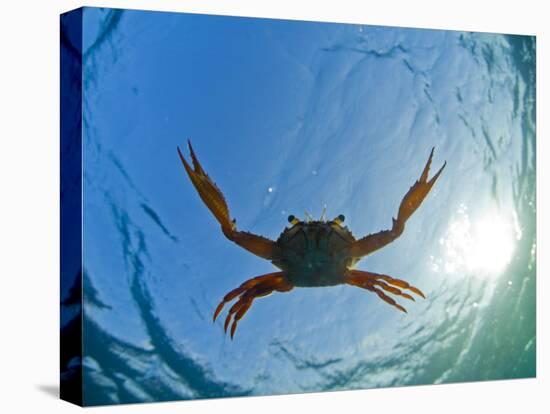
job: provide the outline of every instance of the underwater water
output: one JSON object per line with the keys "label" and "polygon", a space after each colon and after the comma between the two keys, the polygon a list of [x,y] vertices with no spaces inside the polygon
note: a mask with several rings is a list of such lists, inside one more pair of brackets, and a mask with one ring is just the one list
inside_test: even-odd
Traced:
{"label": "underwater water", "polygon": [[[84,404],[90,405],[247,395],[263,395],[532,377],[536,375],[535,92],[535,37],[479,33],[85,8],[83,43],[83,245],[83,368]],[[399,277],[422,289],[428,298],[411,302],[398,297],[409,313],[399,312],[368,291],[345,285],[319,288],[299,288],[257,299],[240,323],[233,341],[223,331],[224,314],[212,324],[213,310],[225,294],[249,278],[274,271],[274,266],[226,240],[213,216],[199,198],[177,156],[176,145],[187,153],[186,140],[190,138],[201,164],[223,192],[240,229],[277,239],[291,213],[303,219],[305,210],[318,218],[325,205],[330,219],[344,213],[347,225],[356,237],[390,228],[402,197],[419,176],[433,146],[432,174],[446,161],[446,169],[399,239],[360,261],[357,268]]]}

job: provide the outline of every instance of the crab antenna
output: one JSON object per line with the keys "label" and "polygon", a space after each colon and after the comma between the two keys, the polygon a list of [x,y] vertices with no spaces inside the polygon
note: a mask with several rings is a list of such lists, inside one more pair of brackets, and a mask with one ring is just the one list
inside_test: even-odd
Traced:
{"label": "crab antenna", "polygon": [[313,221],[314,220],[310,213],[309,214],[307,210],[305,210],[305,217],[307,222]]}
{"label": "crab antenna", "polygon": [[327,211],[326,203],[323,207],[322,213],[320,219],[320,221],[326,221],[326,209]]}

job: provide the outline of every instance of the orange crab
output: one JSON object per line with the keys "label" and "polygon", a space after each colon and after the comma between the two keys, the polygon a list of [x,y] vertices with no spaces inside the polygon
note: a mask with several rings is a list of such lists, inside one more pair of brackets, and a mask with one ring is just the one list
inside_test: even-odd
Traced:
{"label": "orange crab", "polygon": [[284,229],[276,241],[254,234],[237,230],[235,219],[231,219],[227,204],[221,191],[204,171],[188,140],[193,169],[177,147],[178,153],[187,173],[199,195],[221,225],[221,230],[227,238],[255,255],[271,261],[280,271],[251,278],[235,289],[226,294],[215,310],[213,317],[214,322],[225,304],[238,297],[238,299],[229,310],[224,325],[225,333],[232,319],[230,334],[233,339],[238,322],[250,308],[255,298],[266,296],[275,291],[286,292],[296,287],[317,287],[347,284],[359,287],[375,293],[383,300],[401,311],[407,310],[383,291],[414,301],[413,297],[400,289],[410,291],[424,298],[426,297],[420,290],[403,280],[380,274],[353,269],[361,258],[383,247],[394,240],[402,234],[407,220],[421,204],[445,167],[446,162],[428,182],[428,175],[434,150],[433,148],[419,180],[411,187],[402,200],[398,212],[397,219],[392,219],[393,225],[391,229],[368,235],[360,239],[356,239],[348,228],[343,226],[344,216],[340,215],[333,220],[327,221],[323,214],[320,220],[307,219],[302,221],[291,215],[288,219],[291,226]]}

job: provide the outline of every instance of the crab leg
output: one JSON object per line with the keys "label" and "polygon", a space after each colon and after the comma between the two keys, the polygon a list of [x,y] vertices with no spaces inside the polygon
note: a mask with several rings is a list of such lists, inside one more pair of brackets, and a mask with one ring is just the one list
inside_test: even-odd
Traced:
{"label": "crab leg", "polygon": [[[392,298],[388,296],[381,290],[376,287],[378,286],[384,290],[394,294],[414,301],[414,298],[410,295],[390,285],[392,284],[411,291],[423,297],[425,297],[423,293],[418,289],[399,279],[395,279],[388,276],[364,271],[354,270],[350,270],[345,277],[346,283],[369,290],[377,294],[381,299],[400,310],[406,313],[406,309],[400,305]],[[387,283],[383,282],[379,279],[384,279]]]}
{"label": "crab leg", "polygon": [[224,324],[224,331],[226,332],[232,317],[234,322],[231,325],[230,336],[232,340],[238,323],[251,306],[254,298],[266,296],[272,293],[275,288],[269,282],[251,289],[242,295],[236,303],[230,308]]}
{"label": "crab leg", "polygon": [[376,280],[371,283],[374,285],[381,287],[382,289],[395,295],[401,296],[405,298],[410,300],[415,301],[414,297],[408,294],[403,292],[399,289],[393,286],[391,286],[386,283],[381,281]]}
{"label": "crab leg", "polygon": [[391,285],[400,287],[400,288],[409,290],[425,299],[426,297],[423,292],[419,289],[411,285],[407,282],[403,280],[399,279],[393,278],[387,275],[371,272],[353,269],[348,272],[347,279],[353,279],[359,281],[379,282],[380,279]]}
{"label": "crab leg", "polygon": [[[407,289],[422,297],[422,298],[426,298],[423,292],[419,289],[411,285],[407,282],[400,279],[396,279],[386,275],[369,272],[365,272],[363,273],[368,273],[377,279],[381,279],[392,285],[397,286],[404,289]],[[362,272],[362,271],[355,270],[352,272]]]}
{"label": "crab leg", "polygon": [[380,298],[389,304],[395,307],[401,311],[407,313],[406,309],[400,305],[392,298],[388,296],[382,291],[376,288],[372,283],[366,282],[357,282],[350,279],[347,283],[376,293]]}
{"label": "crab leg", "polygon": [[278,249],[275,242],[267,238],[247,232],[236,231],[236,220],[231,219],[229,209],[226,200],[221,191],[203,169],[195,154],[190,141],[188,141],[189,150],[193,166],[189,164],[183,155],[179,147],[177,149],[181,161],[189,177],[200,197],[221,225],[222,231],[227,238],[252,253],[256,255],[269,260],[274,258],[277,254]]}
{"label": "crab leg", "polygon": [[223,308],[225,304],[229,302],[247,290],[255,286],[260,283],[271,280],[279,280],[282,276],[283,272],[275,272],[255,277],[248,280],[243,283],[237,288],[227,293],[217,307],[213,316],[213,321],[215,321],[217,317]]}
{"label": "crab leg", "polygon": [[214,315],[214,321],[222,309],[224,304],[238,296],[240,297],[233,305],[228,312],[227,316],[224,323],[224,331],[226,331],[232,319],[233,321],[230,331],[231,339],[233,338],[238,322],[250,308],[254,299],[260,297],[269,295],[274,291],[278,291],[283,292],[291,290],[293,287],[283,276],[282,272],[276,272],[251,279],[243,283],[239,288],[235,289],[227,294],[218,306]]}
{"label": "crab leg", "polygon": [[405,313],[407,313],[406,309],[395,301],[394,299],[388,296],[382,291],[373,286],[369,287],[371,288],[367,287],[367,289],[374,291],[380,298],[389,304],[395,307],[399,310]]}
{"label": "crab leg", "polygon": [[397,219],[392,219],[393,225],[391,230],[386,230],[373,234],[367,236],[352,243],[350,247],[350,254],[355,257],[361,257],[369,254],[383,247],[397,238],[402,234],[407,220],[419,207],[446,166],[446,161],[443,165],[432,178],[428,182],[428,176],[434,151],[434,148],[432,148],[429,158],[420,177],[408,191],[403,198],[399,207]]}

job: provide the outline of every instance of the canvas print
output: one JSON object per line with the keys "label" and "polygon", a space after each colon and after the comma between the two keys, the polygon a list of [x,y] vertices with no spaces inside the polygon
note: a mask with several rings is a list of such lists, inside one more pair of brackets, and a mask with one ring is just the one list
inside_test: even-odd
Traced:
{"label": "canvas print", "polygon": [[84,7],[61,15],[61,398],[85,406],[360,389],[536,377],[536,118],[536,37],[520,35]]}

